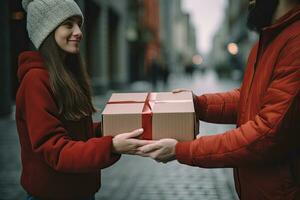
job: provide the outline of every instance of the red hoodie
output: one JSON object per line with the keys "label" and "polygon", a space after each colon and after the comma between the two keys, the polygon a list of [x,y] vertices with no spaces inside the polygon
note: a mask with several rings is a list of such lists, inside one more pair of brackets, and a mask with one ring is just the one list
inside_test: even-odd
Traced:
{"label": "red hoodie", "polygon": [[176,156],[179,162],[191,165],[210,168],[215,167],[234,167],[236,188],[237,192],[242,200],[300,200],[300,114],[300,5],[281,18],[273,25],[264,29],[260,36],[260,40],[251,51],[248,61],[244,79],[241,88],[230,92],[198,96],[201,120],[216,123],[237,123],[237,128],[218,135],[204,136],[192,142],[179,142],[176,147]]}
{"label": "red hoodie", "polygon": [[87,117],[79,121],[69,121],[63,120],[59,114],[57,105],[49,84],[49,75],[43,64],[43,60],[38,52],[23,52],[19,58],[19,62],[18,77],[21,83],[17,93],[16,102],[16,120],[21,148],[22,170],[21,183],[25,190],[32,195],[44,199],[61,199],[65,200],[70,199],[74,200],[91,196],[99,190],[100,186],[100,169],[108,167],[115,163],[119,159],[119,155],[114,155],[111,150],[112,144],[112,137],[107,136],[99,138],[95,138],[96,130],[91,117]]}

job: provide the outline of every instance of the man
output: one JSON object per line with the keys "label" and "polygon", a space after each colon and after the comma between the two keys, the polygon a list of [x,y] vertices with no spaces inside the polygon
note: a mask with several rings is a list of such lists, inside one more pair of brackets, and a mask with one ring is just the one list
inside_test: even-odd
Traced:
{"label": "man", "polygon": [[234,174],[236,190],[241,200],[258,200],[262,199],[279,200],[285,200],[300,199],[299,173],[300,169],[300,94],[299,90],[300,86],[300,0],[251,0],[249,5],[248,27],[260,33],[260,39],[254,46],[249,56],[244,79],[240,88],[226,93],[210,94],[195,97],[195,103],[200,120],[216,123],[236,123],[237,127],[222,134],[199,137],[195,140],[190,142],[178,142],[173,139],[163,139],[140,148],[144,156],[149,156],[160,162],[166,162],[176,159],[183,164],[208,168],[225,167],[234,167]]}

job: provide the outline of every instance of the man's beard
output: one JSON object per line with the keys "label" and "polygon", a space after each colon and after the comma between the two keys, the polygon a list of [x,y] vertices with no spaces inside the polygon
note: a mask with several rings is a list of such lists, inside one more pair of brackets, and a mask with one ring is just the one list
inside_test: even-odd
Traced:
{"label": "man's beard", "polygon": [[271,25],[273,17],[278,6],[279,2],[279,0],[256,0],[256,3],[252,4],[250,4],[248,10],[247,27],[251,30],[258,32],[263,28],[268,26]]}

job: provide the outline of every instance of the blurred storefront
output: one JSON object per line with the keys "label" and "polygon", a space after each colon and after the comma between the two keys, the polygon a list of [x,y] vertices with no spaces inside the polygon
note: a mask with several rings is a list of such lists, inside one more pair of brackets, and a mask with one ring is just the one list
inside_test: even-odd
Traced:
{"label": "blurred storefront", "polygon": [[151,69],[151,61],[155,55],[160,55],[160,42],[159,33],[160,29],[159,2],[158,0],[129,0],[129,8],[130,14],[129,14],[127,35],[128,41],[129,46],[128,53],[130,68],[130,82],[145,80]]}
{"label": "blurred storefront", "polygon": [[182,10],[182,0],[160,0],[161,10],[160,8],[161,19],[160,21],[161,25],[160,38],[163,45],[162,54],[166,55],[165,56],[166,62],[169,67],[171,71],[180,72],[184,71],[184,65],[192,62],[192,58],[194,55],[199,53],[196,47],[196,34],[194,26],[191,22],[190,15]]}
{"label": "blurred storefront", "polygon": [[1,99],[0,108],[0,116],[6,115],[10,113],[11,111],[11,82],[10,55],[10,44],[9,39],[10,28],[8,18],[9,20],[9,5],[7,4],[3,1],[1,1],[0,4],[0,25],[3,29],[0,33],[0,47],[1,45],[0,52],[1,57],[0,62],[0,95]]}
{"label": "blurred storefront", "polygon": [[19,0],[12,0],[8,1],[0,1],[0,23],[2,30],[0,34],[1,54],[0,83],[0,94],[1,98],[0,111],[0,116],[5,116],[11,113],[11,105],[13,105],[17,88],[18,88],[18,80],[16,75],[17,71],[18,63],[18,57],[19,53],[25,50],[30,49],[30,45],[26,30],[25,14],[22,8]]}
{"label": "blurred storefront", "polygon": [[83,53],[86,61],[88,71],[91,77],[93,89],[95,94],[105,93],[109,89],[118,89],[126,85],[128,81],[127,43],[126,36],[127,10],[127,1],[109,0],[77,0],[77,2],[83,11],[85,16],[83,49]]}

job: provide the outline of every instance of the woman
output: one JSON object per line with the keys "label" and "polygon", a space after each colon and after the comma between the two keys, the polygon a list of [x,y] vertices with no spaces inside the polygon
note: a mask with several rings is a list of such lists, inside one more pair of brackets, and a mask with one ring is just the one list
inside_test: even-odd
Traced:
{"label": "woman", "polygon": [[28,195],[28,199],[73,199],[87,200],[94,199],[94,194],[100,189],[100,169],[108,167],[115,163],[119,158],[121,153],[134,154],[137,148],[150,142],[136,139],[143,131],[142,129],[127,133],[121,134],[113,138],[109,136],[95,138],[96,134],[100,134],[100,124],[93,123],[91,115],[95,112],[91,99],[91,94],[86,71],[80,62],[79,47],[82,36],[81,27],[83,19],[82,14],[77,4],[72,0],[23,0],[22,4],[27,13],[27,30],[31,40],[38,51],[24,52],[19,56],[19,63],[18,76],[20,80],[20,86],[17,93],[16,104],[16,119],[21,147],[22,170],[21,183]]}

